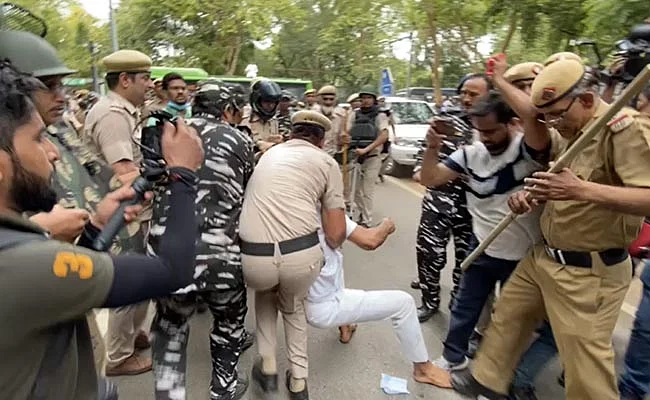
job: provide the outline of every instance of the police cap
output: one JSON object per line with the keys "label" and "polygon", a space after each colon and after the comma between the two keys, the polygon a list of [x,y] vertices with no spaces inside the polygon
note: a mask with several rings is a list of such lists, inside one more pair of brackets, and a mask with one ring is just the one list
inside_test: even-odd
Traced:
{"label": "police cap", "polygon": [[347,99],[347,103],[351,103],[359,99],[360,96],[359,93],[352,93]]}
{"label": "police cap", "polygon": [[534,80],[538,74],[542,71],[543,65],[538,63],[532,62],[523,63],[517,64],[508,69],[504,74],[504,79],[510,83],[516,83],[521,81]]}
{"label": "police cap", "polygon": [[105,57],[102,61],[107,73],[136,72],[150,72],[152,63],[151,58],[141,52],[134,50],[120,50]]}
{"label": "police cap", "polygon": [[322,95],[336,95],[336,87],[332,85],[327,85],[320,88],[317,93],[319,96]]}
{"label": "police cap", "polygon": [[552,55],[545,60],[544,65],[545,67],[557,61],[562,60],[572,60],[580,62],[582,64],[584,64],[582,58],[578,55],[574,53],[570,52],[559,52]]}
{"label": "police cap", "polygon": [[329,119],[322,114],[318,112],[307,110],[303,110],[295,113],[291,118],[291,122],[293,126],[300,125],[315,125],[321,127],[325,131],[329,131],[331,128],[331,123]]}
{"label": "police cap", "polygon": [[316,90],[314,89],[309,89],[304,92],[304,95],[305,97],[310,95],[314,95],[316,94]]}
{"label": "police cap", "polygon": [[585,73],[585,67],[580,62],[570,59],[563,59],[555,62],[544,68],[534,81],[531,90],[531,97],[534,105],[539,108],[548,107],[560,100],[574,89],[581,81]]}

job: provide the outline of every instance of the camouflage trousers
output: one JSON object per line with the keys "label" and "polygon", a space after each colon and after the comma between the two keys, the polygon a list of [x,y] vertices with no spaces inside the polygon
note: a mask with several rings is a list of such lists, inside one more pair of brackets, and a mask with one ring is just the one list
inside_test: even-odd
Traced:
{"label": "camouflage trousers", "polygon": [[210,385],[210,399],[228,399],[234,393],[237,382],[237,366],[246,335],[244,324],[245,316],[247,312],[246,290],[243,286],[241,289],[195,292],[170,296],[157,300],[157,313],[152,324],[152,342],[153,368],[155,379],[155,399],[160,400],[178,400],[185,399],[187,356],[187,345],[189,337],[189,319],[195,313],[199,297],[205,302],[213,316],[213,327],[209,336],[212,362],[212,377]]}
{"label": "camouflage trousers", "polygon": [[[416,252],[419,278],[422,296],[422,304],[432,309],[438,309],[440,305],[440,275],[447,262],[447,250],[450,234],[453,236],[455,253],[455,264],[453,272],[453,288],[451,294],[450,306],[457,293],[462,274],[461,264],[468,253],[469,244],[472,234],[471,217],[464,202],[453,202],[454,206],[444,212],[441,207],[437,207],[428,195],[423,199],[422,212],[416,242]],[[445,203],[449,204],[450,199],[445,199]]]}

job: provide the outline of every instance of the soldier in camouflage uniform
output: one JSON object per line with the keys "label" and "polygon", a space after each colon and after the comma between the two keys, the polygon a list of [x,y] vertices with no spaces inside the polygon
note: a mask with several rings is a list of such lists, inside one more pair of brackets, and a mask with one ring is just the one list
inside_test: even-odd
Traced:
{"label": "soldier in camouflage uniform", "polygon": [[[252,344],[252,336],[246,333],[244,323],[247,307],[246,289],[243,277],[239,244],[239,220],[245,188],[254,168],[253,142],[247,135],[231,126],[239,124],[245,100],[243,96],[234,96],[229,89],[217,83],[208,82],[203,84],[196,94],[192,119],[187,122],[198,131],[205,148],[205,163],[198,172],[200,178],[197,211],[200,221],[200,235],[197,239],[197,251],[194,283],[176,294],[157,300],[157,314],[152,326],[156,400],[185,399],[177,395],[185,391],[186,349],[189,332],[189,319],[195,312],[197,298],[202,297],[213,316],[214,325],[210,337],[212,361],[212,377],[209,396],[213,400],[230,400],[242,398],[246,391],[249,382],[238,374],[236,367],[241,353]],[[151,251],[157,252],[160,237],[164,230],[164,217],[169,206],[167,195],[157,196],[149,242]]]}
{"label": "soldier in camouflage uniform", "polygon": [[287,91],[283,89],[278,108],[278,112],[276,116],[278,123],[279,128],[279,132],[282,136],[285,141],[289,138],[292,129],[291,120],[291,116],[292,114],[290,108],[292,100],[292,95]]}
{"label": "soldier in camouflage uniform", "polygon": [[[419,283],[414,282],[414,286],[422,290],[422,303],[418,315],[420,321],[425,322],[436,313],[440,305],[440,273],[446,264],[447,246],[450,234],[454,236],[455,266],[453,272],[453,288],[451,294],[450,309],[457,293],[462,274],[461,264],[468,252],[469,243],[472,235],[471,217],[467,209],[465,184],[460,178],[442,187],[428,188],[422,202],[422,212],[417,235],[416,254],[417,258]],[[455,133],[446,137],[439,153],[441,161],[461,146],[472,141],[473,131],[467,118],[448,114],[442,114]],[[470,75],[461,82],[459,89],[465,110],[469,110],[476,100],[488,92],[489,86],[487,79],[479,75],[474,76]],[[418,180],[423,151],[418,153],[414,179]]]}

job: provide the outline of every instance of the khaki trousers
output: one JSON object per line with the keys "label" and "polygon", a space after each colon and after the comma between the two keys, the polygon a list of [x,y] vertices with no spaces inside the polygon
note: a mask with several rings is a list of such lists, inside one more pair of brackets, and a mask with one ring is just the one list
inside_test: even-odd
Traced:
{"label": "khaki trousers", "polygon": [[255,291],[256,332],[259,355],[263,358],[263,370],[265,374],[277,374],[276,352],[277,346],[277,323],[278,311],[282,313],[287,351],[292,377],[298,379],[306,379],[308,375],[307,326],[303,302],[308,290],[320,273],[324,260],[323,253],[319,245],[293,253],[282,255],[276,243],[275,255],[271,257],[253,256],[242,254],[242,266],[247,285]]}
{"label": "khaki trousers", "polygon": [[559,264],[549,257],[542,246],[538,245],[521,261],[504,287],[496,304],[492,319],[475,360],[472,374],[480,383],[497,392],[506,394],[521,356],[530,343],[530,338],[544,318],[548,316],[565,370],[566,400],[619,400],[614,365],[614,353],[612,347],[612,334],[632,276],[632,265],[629,259],[615,265],[607,266],[603,263],[597,253],[592,253],[592,268],[580,268]]}
{"label": "khaki trousers", "polygon": [[94,310],[90,310],[86,315],[88,325],[91,338],[96,370],[98,375],[103,376],[105,375],[106,359],[106,349],[100,329],[97,322],[97,312]]}
{"label": "khaki trousers", "polygon": [[356,184],[355,197],[355,202],[361,214],[362,221],[368,224],[372,224],[373,203],[376,184],[378,178],[382,163],[381,155],[376,155],[366,159],[361,166],[361,175],[359,180]]}
{"label": "khaki trousers", "polygon": [[114,367],[120,364],[134,354],[134,342],[137,335],[140,331],[148,331],[145,322],[149,305],[149,300],[138,304],[117,308],[109,310],[108,327],[105,340],[107,351],[107,367]]}

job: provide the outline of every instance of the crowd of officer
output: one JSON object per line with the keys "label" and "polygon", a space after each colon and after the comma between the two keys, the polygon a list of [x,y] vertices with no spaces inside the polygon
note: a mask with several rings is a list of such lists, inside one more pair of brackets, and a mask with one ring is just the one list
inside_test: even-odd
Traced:
{"label": "crowd of officer", "polygon": [[[599,74],[573,53],[556,53],[543,64],[525,63],[509,67],[503,56],[490,58],[490,74],[467,74],[458,89],[465,113],[459,116],[444,113],[432,121],[413,177],[427,187],[417,238],[418,279],[412,285],[423,292],[420,309],[402,292],[383,294],[400,304],[379,304],[367,293],[344,290],[341,245],[348,238],[371,249],[379,246],[395,228],[389,220],[375,226],[372,201],[393,120],[372,87],[364,87],[348,98],[349,108],[337,107],[337,87],[328,85],[304,93],[304,102],[293,105],[294,98],[269,79],[254,79],[247,99],[243,87],[208,79],[192,90],[181,74],[171,73],[152,83],[150,57],[136,50],[120,50],[102,59],[108,93],[100,99],[85,91],[66,99],[63,78],[73,73],[45,40],[28,32],[1,31],[0,40],[0,148],[0,242],[3,302],[0,346],[6,358],[0,379],[3,392],[13,399],[118,399],[117,389],[106,377],[154,372],[156,399],[185,399],[189,320],[196,311],[210,310],[214,325],[209,335],[212,364],[210,399],[242,399],[250,381],[237,367],[241,353],[258,343],[252,378],[265,393],[278,391],[277,318],[282,315],[290,367],[284,377],[291,399],[308,399],[308,323],[326,315],[343,324],[370,320],[380,314],[394,320],[401,344],[415,343],[418,351],[408,351],[417,381],[452,389],[478,399],[535,399],[534,380],[547,361],[559,354],[564,368],[564,383],[568,399],[641,399],[648,391],[650,380],[646,360],[630,351],[620,389],[614,370],[611,336],[633,272],[628,249],[650,211],[650,121],[647,89],[638,97],[637,109],[623,108],[563,171],[555,174],[545,172],[611,104],[612,86],[602,94]],[[449,329],[440,359],[430,362],[416,321],[425,322],[440,308],[440,278],[450,234],[454,237],[455,260]],[[137,205],[132,184],[151,168],[148,135],[159,135],[165,176]],[[511,211],[521,215],[463,272],[460,265],[464,257]],[[114,214],[125,221],[108,252],[99,252],[95,241]],[[314,305],[326,286],[334,291],[328,301],[351,302],[351,308],[317,313]],[[639,313],[634,346],[638,355],[649,349],[643,315]],[[254,293],[256,332],[246,332],[247,288]],[[100,334],[94,309],[109,308],[108,331]],[[341,342],[349,343],[357,325],[341,325]],[[156,307],[152,327],[144,326],[152,299]],[[306,317],[305,300],[310,297],[311,317]],[[174,119],[160,124],[161,112]]]}

